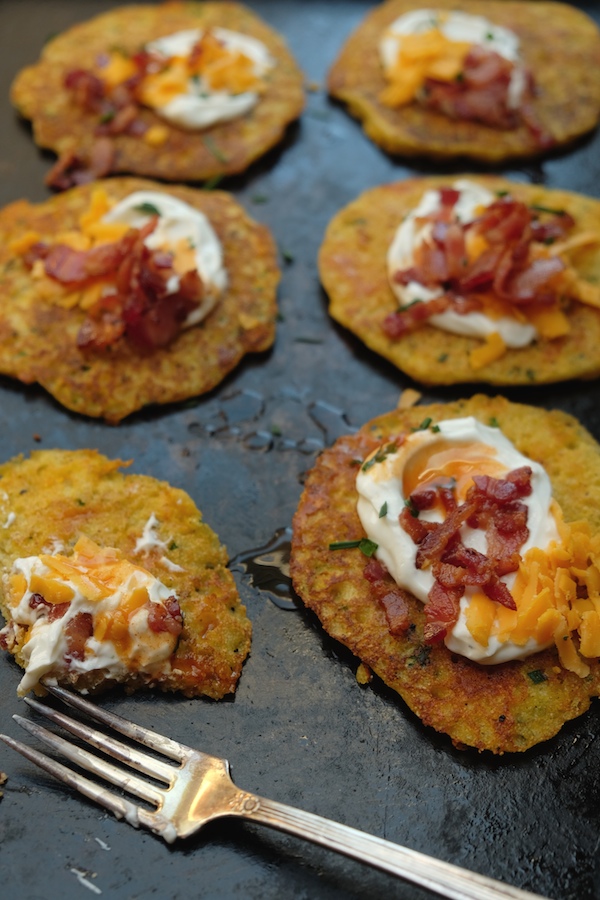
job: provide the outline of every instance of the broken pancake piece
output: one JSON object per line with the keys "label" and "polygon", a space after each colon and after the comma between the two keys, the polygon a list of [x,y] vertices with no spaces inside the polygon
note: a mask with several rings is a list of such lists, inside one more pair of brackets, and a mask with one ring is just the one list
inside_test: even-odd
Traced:
{"label": "broken pancake piece", "polygon": [[424,723],[449,736],[455,744],[499,753],[524,750],[555,735],[565,722],[583,713],[600,690],[600,447],[580,424],[567,414],[511,403],[503,398],[476,396],[468,400],[398,410],[379,417],[323,452],[307,480],[293,524],[291,571],[295,589],[308,607],[315,611],[328,634],[344,644],[403,699]]}
{"label": "broken pancake piece", "polygon": [[279,276],[275,244],[268,229],[250,218],[229,193],[160,185],[141,179],[123,178],[77,187],[37,205],[18,200],[0,212],[0,372],[28,383],[38,382],[66,407],[79,413],[116,422],[147,404],[179,401],[212,390],[247,354],[270,348],[275,336],[276,292]]}
{"label": "broken pancake piece", "polygon": [[7,623],[0,633],[0,645],[11,652],[26,671],[17,691],[41,690],[40,680],[48,678],[81,691],[99,691],[120,682],[129,690],[150,687],[219,699],[234,691],[250,646],[251,628],[227,564],[227,552],[186,493],[152,477],[121,473],[122,460],[110,460],[93,450],[33,452],[29,459],[18,457],[0,466],[0,513],[4,526],[0,557],[2,576],[0,609]]}
{"label": "broken pancake piece", "polygon": [[533,156],[565,144],[595,127],[600,117],[600,85],[594,75],[600,63],[600,32],[591,18],[565,3],[547,2],[526,3],[515,0],[444,0],[420,5],[414,0],[389,0],[371,11],[345,44],[328,75],[329,94],[342,101],[361,122],[367,135],[389,153],[447,158],[460,156],[495,163],[510,158]]}
{"label": "broken pancake piece", "polygon": [[494,176],[465,176],[416,178],[367,190],[337,214],[329,223],[319,254],[319,269],[332,317],[356,334],[364,343],[416,380],[433,385],[480,381],[498,385],[532,384],[598,376],[600,367],[597,349],[600,341],[600,201],[577,194],[516,183]]}
{"label": "broken pancake piece", "polygon": [[18,73],[11,90],[12,101],[22,115],[32,121],[35,141],[42,147],[54,150],[60,158],[48,178],[49,185],[61,189],[112,173],[129,173],[175,181],[203,180],[241,172],[283,138],[286,127],[300,115],[304,104],[303,77],[282,38],[244,5],[226,2],[171,2],[167,4],[128,6],[110,11],[65,31],[47,43],[38,62]]}

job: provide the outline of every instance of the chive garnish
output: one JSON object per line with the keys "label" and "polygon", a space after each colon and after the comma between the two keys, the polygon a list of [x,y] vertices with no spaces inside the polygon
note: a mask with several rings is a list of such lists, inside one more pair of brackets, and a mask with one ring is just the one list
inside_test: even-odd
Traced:
{"label": "chive garnish", "polygon": [[144,202],[134,207],[136,211],[149,215],[153,215],[160,216],[161,214],[160,210],[153,204],[149,202]]}
{"label": "chive garnish", "polygon": [[534,684],[538,684],[542,683],[547,680],[547,677],[543,671],[539,669],[528,671],[527,675]]}
{"label": "chive garnish", "polygon": [[210,137],[204,136],[202,140],[207,150],[218,160],[223,163],[227,163],[229,161],[225,155],[214,142]]}
{"label": "chive garnish", "polygon": [[541,205],[533,204],[529,207],[533,210],[540,212],[543,212],[555,215],[562,216],[566,215],[566,211],[562,209],[557,209]]}
{"label": "chive garnish", "polygon": [[379,518],[384,518],[387,514],[388,510],[388,506],[387,502],[388,501],[384,502],[380,509],[379,514]]}
{"label": "chive garnish", "polygon": [[372,557],[378,548],[378,544],[367,538],[363,538],[358,540],[333,542],[328,545],[330,550],[352,549],[356,548],[360,549],[363,554],[369,557]]}

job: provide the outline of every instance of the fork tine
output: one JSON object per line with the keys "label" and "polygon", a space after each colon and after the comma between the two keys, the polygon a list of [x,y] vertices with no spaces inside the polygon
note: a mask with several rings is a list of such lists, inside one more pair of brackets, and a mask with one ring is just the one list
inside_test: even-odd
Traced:
{"label": "fork tine", "polygon": [[33,722],[18,715],[13,715],[13,719],[22,727],[51,747],[59,752],[71,761],[128,792],[157,805],[163,801],[163,793],[147,782],[131,774],[96,756],[88,751],[73,744]]}
{"label": "fork tine", "polygon": [[35,764],[95,802],[108,809],[115,814],[117,818],[124,818],[137,828],[139,823],[137,807],[130,801],[117,795],[98,785],[84,776],[77,773],[53,759],[21,742],[1,733],[0,739],[10,747]]}
{"label": "fork tine", "polygon": [[167,785],[171,786],[178,769],[171,764],[163,762],[121,742],[109,735],[98,732],[86,724],[73,719],[58,711],[46,706],[30,697],[25,697],[25,702],[37,712],[49,719],[56,724],[100,750],[118,760],[146,774],[159,780],[164,780]]}
{"label": "fork tine", "polygon": [[180,762],[184,760],[193,749],[186,746],[165,736],[123,718],[117,714],[111,713],[86,701],[81,695],[73,693],[56,685],[44,683],[44,688],[68,705],[82,712],[91,718],[154,750]]}

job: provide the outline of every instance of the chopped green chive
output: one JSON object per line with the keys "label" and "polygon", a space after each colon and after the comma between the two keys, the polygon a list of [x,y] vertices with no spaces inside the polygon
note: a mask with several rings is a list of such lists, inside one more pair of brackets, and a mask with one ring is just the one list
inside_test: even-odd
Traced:
{"label": "chopped green chive", "polygon": [[144,214],[160,216],[161,214],[160,210],[153,204],[149,202],[144,202],[134,207],[135,210]]}
{"label": "chopped green chive", "polygon": [[218,186],[218,184],[222,181],[223,175],[216,175],[204,182],[203,189],[206,190],[211,190]]}
{"label": "chopped green chive", "polygon": [[427,430],[430,426],[432,422],[432,418],[427,416],[421,423],[418,427],[411,429],[412,432],[416,432],[424,430]]}
{"label": "chopped green chive", "polygon": [[202,140],[207,150],[218,160],[223,163],[227,163],[228,159],[226,156],[214,142],[210,137],[204,136]]}
{"label": "chopped green chive", "polygon": [[363,538],[358,540],[348,541],[333,542],[328,545],[330,550],[352,549],[356,548],[360,549],[363,554],[369,557],[373,556],[378,547],[376,543],[367,538]]}
{"label": "chopped green chive", "polygon": [[540,212],[543,212],[555,215],[562,216],[566,215],[566,211],[563,209],[559,209],[548,207],[541,205],[534,204],[529,207],[533,210]]}
{"label": "chopped green chive", "polygon": [[384,502],[380,509],[379,514],[379,518],[384,518],[387,514],[388,510],[388,506],[387,502],[388,501]]}
{"label": "chopped green chive", "polygon": [[490,427],[499,428],[500,426],[498,419],[494,416],[493,416],[489,418],[489,422],[488,423]]}
{"label": "chopped green chive", "polygon": [[542,683],[547,680],[547,677],[543,671],[539,669],[528,671],[527,675],[534,684],[538,684]]}

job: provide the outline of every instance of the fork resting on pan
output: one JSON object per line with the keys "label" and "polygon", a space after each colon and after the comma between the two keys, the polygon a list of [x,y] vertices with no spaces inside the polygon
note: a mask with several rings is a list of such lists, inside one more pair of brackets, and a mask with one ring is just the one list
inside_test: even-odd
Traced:
{"label": "fork resting on pan", "polygon": [[[169,842],[191,835],[212,819],[229,816],[245,818],[308,840],[424,887],[439,895],[459,900],[545,900],[538,895],[516,888],[310,813],[240,790],[231,780],[227,761],[193,749],[93,705],[78,695],[56,686],[46,685],[49,692],[70,706],[105,726],[175,762],[161,760],[30,698],[24,698],[30,706],[67,731],[130,768],[121,768],[18,715],[13,716],[20,725],[78,766],[152,805],[153,809],[141,806],[113,792],[40,752],[5,735],[0,735],[4,742],[50,773],[135,826],[145,826]],[[141,778],[131,770],[145,774],[166,785],[161,788]]]}

